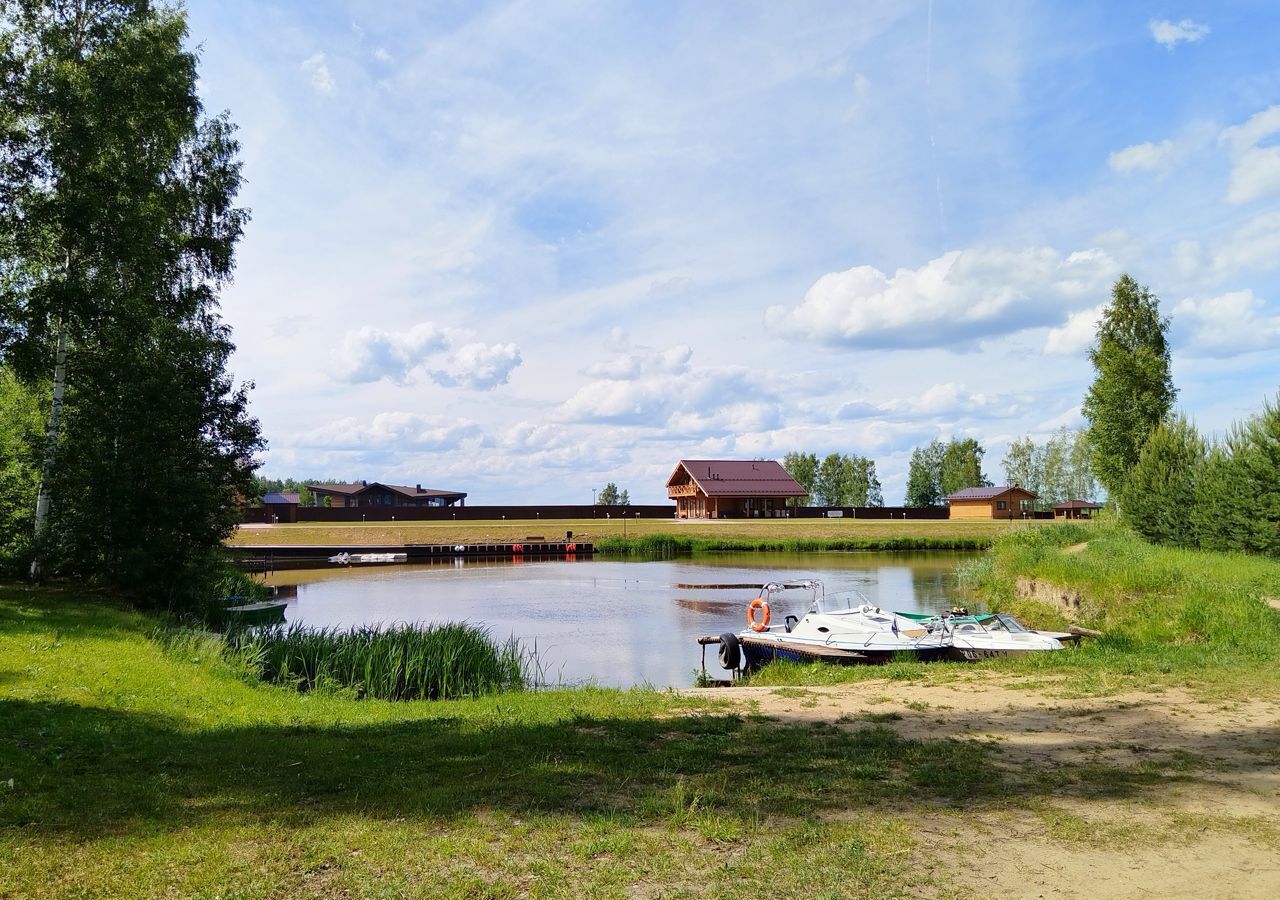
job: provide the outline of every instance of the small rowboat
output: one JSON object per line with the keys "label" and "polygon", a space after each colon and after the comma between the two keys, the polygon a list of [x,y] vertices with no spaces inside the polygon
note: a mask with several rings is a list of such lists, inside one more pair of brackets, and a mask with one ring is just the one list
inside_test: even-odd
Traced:
{"label": "small rowboat", "polygon": [[273,600],[240,605],[228,606],[226,610],[229,623],[234,626],[255,626],[281,624],[285,622],[285,610],[288,602],[281,600]]}

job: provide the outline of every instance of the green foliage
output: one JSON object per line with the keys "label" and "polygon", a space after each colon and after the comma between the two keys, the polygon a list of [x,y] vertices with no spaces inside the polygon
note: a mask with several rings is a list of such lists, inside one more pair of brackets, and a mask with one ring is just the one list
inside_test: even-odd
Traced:
{"label": "green foliage", "polygon": [[1137,462],[1130,471],[1120,498],[1124,519],[1140,534],[1152,541],[1180,546],[1195,546],[1196,537],[1191,515],[1196,499],[1197,480],[1206,458],[1206,444],[1196,429],[1185,417],[1178,416],[1158,425],[1144,444]]}
{"label": "green foliage", "polygon": [[0,572],[9,571],[15,574],[25,570],[30,546],[35,498],[38,486],[44,413],[37,391],[20,383],[7,367],[0,366]]}
{"label": "green foliage", "polygon": [[801,538],[707,537],[694,535],[650,534],[637,537],[626,538],[620,535],[612,535],[595,542],[595,551],[601,555],[626,556],[659,559],[692,554],[741,551],[750,552],[758,551],[803,553],[829,551],[983,550],[991,545],[991,537],[887,535],[883,537],[866,536],[845,538]]}
{"label": "green foliage", "polygon": [[354,689],[359,695],[388,700],[454,699],[522,689],[526,686],[525,655],[514,639],[498,645],[485,629],[460,622],[426,626],[398,625],[385,629],[369,626],[346,630],[309,628],[296,623],[288,626],[240,631],[228,636],[229,649],[264,680],[308,690],[325,687]]}
{"label": "green foliage", "polygon": [[786,454],[781,463],[784,468],[806,491],[809,496],[800,498],[788,498],[787,505],[791,507],[795,507],[812,505],[815,501],[815,487],[819,465],[817,454],[793,451]]}
{"label": "green foliage", "polygon": [[1037,494],[1035,505],[1037,509],[1050,509],[1056,504],[1069,499],[1094,500],[1098,486],[1092,472],[1088,433],[1083,429],[1072,431],[1062,427],[1042,445],[1037,446],[1030,436],[1015,440],[1010,443],[1003,462],[1006,484],[1019,485]]}
{"label": "green foliage", "polygon": [[960,440],[953,438],[945,447],[942,457],[939,473],[939,484],[941,493],[944,498],[964,488],[983,486],[989,484],[983,471],[981,463],[985,450],[975,439],[969,438]]}
{"label": "green foliage", "polygon": [[940,479],[945,446],[942,442],[935,440],[928,445],[914,449],[910,460],[906,493],[903,504],[908,507],[924,507],[941,506],[944,500]]}
{"label": "green foliage", "polygon": [[[171,604],[184,594],[184,583],[235,525],[237,500],[249,494],[254,455],[262,446],[257,423],[247,413],[247,387],[235,387],[225,368],[233,348],[228,330],[216,314],[217,291],[232,277],[235,248],[249,214],[232,203],[242,181],[233,126],[223,117],[203,118],[196,90],[196,56],[184,47],[187,23],[179,10],[143,3],[54,4],[26,2],[0,5],[1,108],[23,110],[8,133],[0,164],[0,271],[23,273],[0,281],[0,353],[28,385],[67,375],[63,426],[43,474],[53,505],[36,550],[56,572],[102,579],[155,602]],[[54,366],[54,346],[67,344],[67,367]]]}
{"label": "green foliage", "polygon": [[600,491],[597,498],[597,505],[607,506],[626,505],[630,503],[628,490],[620,490],[615,483],[609,482]]}
{"label": "green foliage", "polygon": [[1160,316],[1158,297],[1125,274],[1113,286],[1112,301],[1105,309],[1098,329],[1096,343],[1088,355],[1097,374],[1083,402],[1083,413],[1088,420],[1094,471],[1098,479],[1113,497],[1120,494],[1131,469],[1136,465],[1143,445],[1156,427],[1168,416],[1176,397],[1170,370],[1170,354],[1167,338],[1169,320]]}
{"label": "green foliage", "polygon": [[876,474],[874,461],[862,456],[833,453],[824,458],[818,468],[813,485],[813,492],[816,505],[822,506],[871,507],[883,506],[882,489]]}

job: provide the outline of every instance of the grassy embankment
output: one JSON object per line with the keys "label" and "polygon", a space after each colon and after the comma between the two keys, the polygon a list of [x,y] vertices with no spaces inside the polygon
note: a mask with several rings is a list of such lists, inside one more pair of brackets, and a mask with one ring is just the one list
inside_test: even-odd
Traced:
{"label": "grassy embankment", "polygon": [[[866,891],[888,896],[933,877],[926,868],[903,872],[914,842],[908,822],[917,805],[937,800],[1006,804],[987,772],[986,750],[965,741],[909,741],[884,728],[787,727],[649,690],[579,690],[506,694],[475,700],[387,702],[262,684],[211,645],[155,640],[156,621],[103,600],[54,591],[0,586],[0,892],[0,896],[266,896],[270,895],[479,897],[721,893],[735,885],[766,882],[777,896],[833,896]],[[1029,782],[1018,790],[1039,797],[1045,787]]]}
{"label": "grassy embankment", "polygon": [[[1105,632],[1103,638],[1086,638],[1077,649],[983,662],[970,668],[975,672],[991,671],[1029,676],[1027,684],[1043,683],[1041,676],[1059,681],[1063,690],[1095,694],[1131,687],[1182,684],[1203,692],[1237,696],[1280,689],[1280,590],[1280,560],[1240,554],[1213,553],[1153,546],[1118,526],[1097,524],[1090,526],[1063,525],[1018,531],[999,540],[987,556],[961,565],[961,583],[990,608],[1012,612],[1033,627],[1063,631],[1070,622]],[[955,667],[902,662],[876,670],[782,665],[766,668],[753,681],[758,684],[826,683],[887,676],[904,679],[943,679],[955,677]],[[1018,595],[1017,582],[1021,575],[1076,592],[1082,601],[1069,616],[1060,607]]]}
{"label": "grassy embankment", "polygon": [[336,546],[513,542],[537,536],[559,541],[570,530],[577,540],[594,542],[603,552],[623,554],[674,553],[739,550],[819,551],[828,550],[972,550],[988,548],[994,538],[1017,530],[1040,527],[1040,522],[920,520],[814,519],[726,520],[710,522],[688,522],[665,519],[636,519],[623,524],[619,520],[587,519],[579,520],[524,520],[516,522],[433,522],[340,524],[306,523],[240,528],[228,542],[231,546],[282,545]]}

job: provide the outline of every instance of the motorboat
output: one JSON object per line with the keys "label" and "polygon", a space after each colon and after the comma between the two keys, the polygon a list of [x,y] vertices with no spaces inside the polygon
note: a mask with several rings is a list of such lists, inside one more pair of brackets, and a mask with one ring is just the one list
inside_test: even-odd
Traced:
{"label": "motorboat", "polygon": [[[930,659],[942,656],[946,648],[941,628],[916,621],[873,605],[864,595],[855,590],[826,596],[820,581],[789,583],[771,583],[763,586],[758,597],[749,606],[750,628],[739,633],[721,635],[722,664],[734,661],[738,647],[748,669],[774,659],[864,662],[885,662],[899,652]],[[813,599],[803,616],[787,615],[781,624],[772,624],[770,601],[783,591],[798,588],[810,588]]]}
{"label": "motorboat", "polygon": [[1064,648],[1063,639],[1075,636],[1056,632],[1041,632],[1028,628],[1010,614],[1004,613],[941,615],[898,613],[899,617],[915,623],[942,637],[945,648],[943,655],[947,658],[969,661],[1034,652],[1060,650]]}

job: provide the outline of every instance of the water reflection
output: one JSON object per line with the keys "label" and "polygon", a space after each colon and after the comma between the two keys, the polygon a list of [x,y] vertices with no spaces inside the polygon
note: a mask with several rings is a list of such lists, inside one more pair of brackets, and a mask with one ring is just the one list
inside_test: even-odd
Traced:
{"label": "water reflection", "polygon": [[[592,681],[608,685],[688,685],[701,657],[695,637],[742,629],[753,589],[740,587],[773,581],[821,580],[828,594],[859,590],[877,605],[904,611],[939,611],[954,603],[954,566],[969,553],[885,554],[751,554],[721,554],[699,560],[468,562],[371,568],[308,570],[277,573],[271,580],[291,593],[286,619],[311,625],[344,627],[368,623],[466,621],[486,624],[498,638],[513,634],[537,650],[551,678],[572,682]],[[802,613],[810,598],[809,591],[795,590],[783,594],[773,616]],[[731,584],[740,586],[722,591],[709,585]]]}

